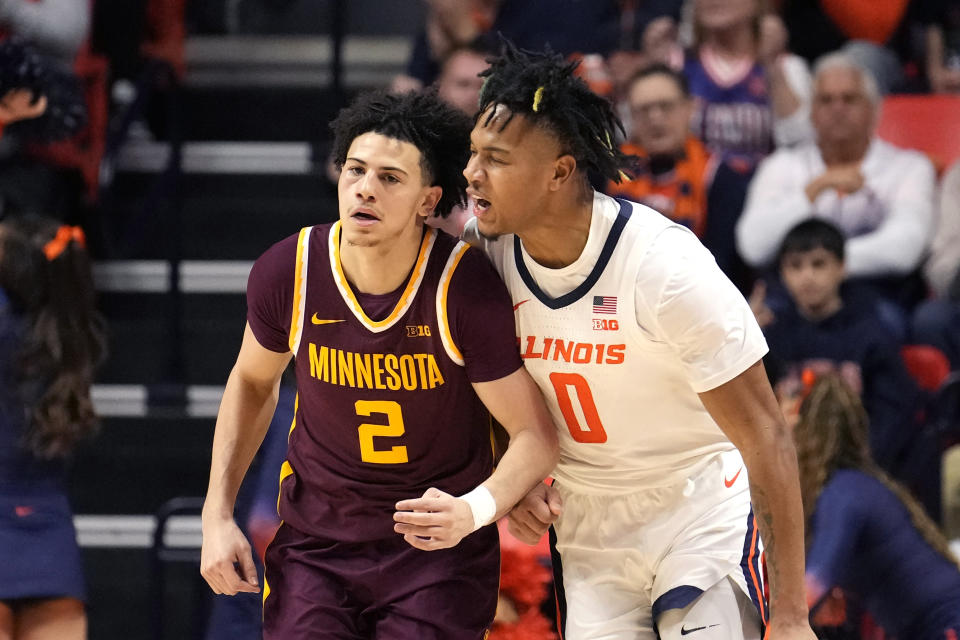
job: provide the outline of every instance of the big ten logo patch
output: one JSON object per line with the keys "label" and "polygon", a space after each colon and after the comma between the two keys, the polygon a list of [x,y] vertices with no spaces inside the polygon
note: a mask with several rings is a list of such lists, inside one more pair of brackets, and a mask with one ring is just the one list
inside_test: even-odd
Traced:
{"label": "big ten logo patch", "polygon": [[406,325],[406,337],[430,337],[431,335],[430,325]]}
{"label": "big ten logo patch", "polygon": [[594,318],[592,321],[594,330],[603,331],[615,331],[619,330],[619,325],[617,319]]}

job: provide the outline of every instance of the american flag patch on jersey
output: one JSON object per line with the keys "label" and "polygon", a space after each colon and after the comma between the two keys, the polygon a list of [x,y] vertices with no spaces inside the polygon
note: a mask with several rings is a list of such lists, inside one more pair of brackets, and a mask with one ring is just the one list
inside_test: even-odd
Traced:
{"label": "american flag patch on jersey", "polygon": [[594,296],[592,309],[594,314],[616,314],[617,310],[617,298],[614,296]]}

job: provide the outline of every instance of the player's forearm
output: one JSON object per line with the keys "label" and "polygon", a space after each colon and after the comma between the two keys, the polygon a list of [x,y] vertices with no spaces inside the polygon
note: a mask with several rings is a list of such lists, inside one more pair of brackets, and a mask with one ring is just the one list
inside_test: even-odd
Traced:
{"label": "player's forearm", "polygon": [[795,449],[785,426],[781,424],[772,428],[771,441],[751,452],[743,452],[750,479],[750,487],[755,517],[764,544],[768,578],[770,582],[771,620],[806,622],[808,616],[804,586],[804,526]]}
{"label": "player's forearm", "polygon": [[204,515],[231,517],[239,487],[266,433],[277,402],[277,386],[269,387],[245,380],[235,369],[228,379],[218,414],[214,437],[210,477],[204,508]]}
{"label": "player's forearm", "polygon": [[[510,443],[496,470],[483,484],[490,492],[496,501],[497,509],[495,519],[502,517],[534,487],[551,473],[556,465],[559,457],[558,443],[555,429],[551,421],[548,425],[548,429],[541,426],[523,429],[511,436]],[[549,417],[544,418],[549,421]]]}

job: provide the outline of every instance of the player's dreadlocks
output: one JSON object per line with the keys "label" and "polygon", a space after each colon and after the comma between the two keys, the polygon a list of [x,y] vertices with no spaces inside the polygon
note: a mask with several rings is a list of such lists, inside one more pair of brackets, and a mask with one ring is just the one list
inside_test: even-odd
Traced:
{"label": "player's dreadlocks", "polygon": [[572,155],[586,174],[619,182],[630,177],[623,172],[634,170],[635,157],[622,154],[617,144],[617,134],[624,134],[624,129],[609,101],[593,93],[583,81],[573,74],[579,62],[570,62],[548,49],[542,53],[521,50],[504,38],[502,53],[481,76],[486,76],[480,96],[479,123],[488,127],[495,115],[490,106],[503,105],[511,112],[501,126],[506,127],[514,115],[521,114],[533,123],[549,129],[559,140],[564,153]]}
{"label": "player's dreadlocks", "polygon": [[471,123],[468,117],[439,99],[434,91],[405,93],[398,95],[377,91],[362,95],[350,106],[341,110],[331,126],[334,132],[333,159],[338,167],[342,167],[351,144],[358,136],[371,132],[413,144],[421,152],[421,167],[425,184],[442,187],[442,194],[434,213],[445,217],[456,203],[464,206],[466,182],[462,172],[469,158],[469,138]]}

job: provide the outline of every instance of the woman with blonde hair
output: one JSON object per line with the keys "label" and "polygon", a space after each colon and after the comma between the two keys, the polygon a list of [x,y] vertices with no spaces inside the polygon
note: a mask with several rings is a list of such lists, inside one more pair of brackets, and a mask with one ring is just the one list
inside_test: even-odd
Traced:
{"label": "woman with blonde hair", "polygon": [[66,462],[78,441],[94,432],[96,421],[90,391],[93,373],[104,354],[104,321],[95,308],[90,266],[81,229],[41,218],[23,218],[0,222],[0,640],[81,640],[86,637],[85,590],[81,561],[66,490]]}
{"label": "woman with blonde hair", "polygon": [[857,597],[888,634],[913,640],[956,640],[960,634],[960,569],[941,532],[905,488],[889,478],[872,459],[869,448],[867,417],[859,398],[837,375],[830,374],[817,378],[801,406],[794,430],[798,458],[807,538],[806,576],[808,600],[813,612],[835,586]]}

